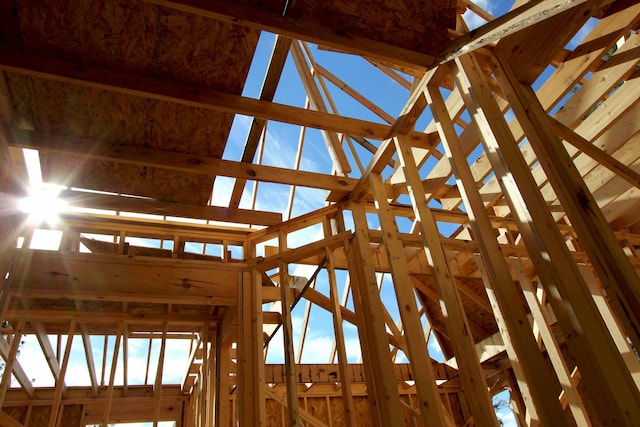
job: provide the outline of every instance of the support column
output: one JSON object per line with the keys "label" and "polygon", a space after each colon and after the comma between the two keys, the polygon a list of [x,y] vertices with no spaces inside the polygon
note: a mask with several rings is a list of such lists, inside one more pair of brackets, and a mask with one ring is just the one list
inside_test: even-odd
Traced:
{"label": "support column", "polygon": [[508,99],[518,121],[521,125],[536,156],[565,211],[600,280],[608,294],[613,310],[624,326],[629,337],[636,347],[640,349],[640,279],[613,233],[611,228],[577,169],[558,135],[553,130],[552,124],[532,88],[518,82],[506,60],[498,56],[491,64],[500,85]]}
{"label": "support column", "polygon": [[470,328],[452,276],[448,266],[446,257],[440,241],[440,234],[434,217],[427,203],[421,179],[410,147],[399,136],[395,141],[398,158],[405,176],[416,219],[418,223],[426,256],[433,273],[433,278],[440,297],[441,307],[447,323],[447,330],[453,346],[464,390],[469,399],[471,409],[476,425],[489,426],[498,426],[498,424],[486,383],[475,348],[473,337],[469,334]]}
{"label": "support column", "polygon": [[[230,355],[231,345],[231,339],[225,340],[220,327],[216,327],[216,334],[215,359],[215,377],[216,377],[214,397],[215,410],[215,420],[214,425],[221,427],[231,427],[230,410],[230,384],[229,377],[231,365]],[[230,311],[226,311],[225,318],[229,315]]]}
{"label": "support column", "polygon": [[[334,257],[333,252],[330,248],[325,248],[326,266],[330,291],[330,295],[331,307],[336,345],[339,372],[344,411],[344,419],[347,427],[356,427],[357,423],[351,390],[351,378],[350,374],[347,370],[348,363],[342,323],[343,323],[341,305],[338,299],[338,293],[334,265]],[[329,362],[333,363],[333,359]]]}
{"label": "support column", "polygon": [[400,425],[404,424],[403,413],[394,373],[383,314],[383,309],[376,280],[374,267],[371,262],[371,255],[368,234],[368,227],[364,209],[361,204],[353,203],[350,207],[352,211],[355,231],[353,241],[346,247],[349,261],[355,311],[358,318],[358,328],[362,351],[363,359],[366,369],[366,381],[371,404],[371,413],[375,426],[382,427]]}
{"label": "support column", "polygon": [[392,273],[393,283],[400,315],[403,327],[409,361],[416,384],[418,401],[423,425],[436,426],[446,426],[442,403],[436,385],[429,354],[416,302],[416,296],[413,289],[407,261],[404,255],[404,248],[402,242],[398,239],[396,222],[386,197],[381,177],[378,173],[370,173],[371,186],[377,206],[382,231],[383,239]]}
{"label": "support column", "polygon": [[441,137],[446,154],[450,161],[461,196],[468,211],[472,230],[479,247],[482,257],[478,264],[483,276],[488,295],[516,377],[529,413],[533,421],[540,421],[544,425],[568,425],[559,401],[549,392],[554,386],[556,381],[551,375],[541,354],[530,326],[520,293],[515,286],[510,273],[509,267],[496,239],[496,231],[492,225],[464,152],[456,134],[454,126],[444,101],[437,86],[428,86],[427,92],[435,122]]}
{"label": "support column", "polygon": [[479,127],[487,155],[520,230],[523,239],[566,338],[570,351],[576,359],[585,384],[602,398],[593,403],[599,419],[604,423],[632,426],[640,416],[640,395],[595,305],[592,297],[552,217],[527,164],[494,99],[482,71],[473,54],[468,54],[456,60],[456,64],[463,72],[453,69],[457,85],[471,114]]}
{"label": "support column", "polygon": [[264,385],[263,328],[261,290],[261,280],[260,273],[256,271],[244,271],[240,277],[238,303],[238,313],[239,327],[237,343],[237,417],[240,427],[258,427],[266,425]]}

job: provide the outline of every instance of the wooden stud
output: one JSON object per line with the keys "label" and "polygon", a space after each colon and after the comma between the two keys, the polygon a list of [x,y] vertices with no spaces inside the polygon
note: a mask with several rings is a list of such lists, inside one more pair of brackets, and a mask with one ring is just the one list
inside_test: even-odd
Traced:
{"label": "wooden stud", "polygon": [[475,423],[485,426],[497,426],[497,420],[487,390],[486,382],[481,370],[478,357],[476,353],[473,338],[469,333],[469,326],[447,262],[446,257],[439,238],[440,234],[435,220],[426,202],[418,170],[410,148],[402,137],[396,137],[395,142],[398,157],[404,172],[416,219],[418,222],[425,252],[428,261],[434,273],[434,282],[440,296],[440,303],[447,322],[447,327],[452,343],[460,371],[464,389],[467,394],[474,397],[470,402]]}
{"label": "wooden stud", "polygon": [[545,314],[541,309],[533,287],[526,274],[523,266],[520,260],[516,258],[511,258],[511,263],[516,273],[534,321],[542,338],[545,348],[553,366],[565,396],[574,419],[578,425],[590,426],[591,423],[581,398],[576,388],[571,379],[571,375],[569,369],[564,361],[558,344],[554,336]]}
{"label": "wooden stud", "polygon": [[8,351],[3,356],[5,363],[5,368],[4,372],[8,374],[2,376],[2,379],[0,383],[0,407],[2,407],[4,402],[7,390],[11,382],[11,375],[7,373],[13,372],[13,367],[16,362],[22,335],[22,329],[24,328],[25,322],[24,318],[19,320],[15,328],[12,340]]}
{"label": "wooden stud", "polygon": [[[265,77],[261,88],[260,99],[266,101],[272,101],[274,97],[288,54],[291,42],[290,38],[277,35],[271,55]],[[241,161],[248,164],[253,162],[260,138],[263,133],[267,121],[263,119],[255,118],[252,121],[243,152]],[[235,183],[230,200],[229,207],[236,208],[239,206],[246,183],[246,179],[240,176]]]}
{"label": "wooden stud", "polygon": [[[338,299],[338,292],[334,264],[334,258],[333,251],[329,249],[325,249],[326,263],[326,268],[328,277],[332,316],[335,340],[335,347],[337,354],[340,385],[341,386],[345,425],[348,427],[355,427],[357,423],[351,388],[351,379],[347,372],[347,367],[348,361],[343,328],[343,320],[341,310],[342,305]],[[330,363],[334,362],[333,352],[330,358]]]}
{"label": "wooden stud", "polygon": [[[110,419],[111,408],[113,400],[115,381],[115,377],[118,358],[122,335],[123,326],[123,322],[119,322],[117,328],[117,332],[116,334],[111,365],[109,381],[106,394],[106,400],[101,423],[102,427],[106,427]],[[106,357],[103,358],[103,367],[105,362]],[[107,345],[105,341],[105,353]]]}
{"label": "wooden stud", "polygon": [[65,376],[69,361],[73,340],[75,334],[76,324],[75,320],[71,322],[67,336],[67,341],[60,367],[59,375],[56,379],[56,385],[48,426],[50,427],[54,427],[58,421],[58,417],[61,416],[62,408],[61,410],[60,405],[64,391]]}
{"label": "wooden stud", "polygon": [[[287,424],[293,427],[301,425],[301,421],[299,413],[297,391],[295,373],[295,365],[296,361],[293,346],[293,338],[291,314],[291,306],[289,298],[289,285],[290,279],[287,270],[287,264],[282,261],[279,265],[279,276],[281,296],[281,306],[283,345],[285,360],[287,391]],[[279,239],[280,246],[280,250],[286,250],[286,238],[282,233]]]}
{"label": "wooden stud", "polygon": [[[328,113],[328,110],[315,82],[311,71],[305,59],[301,48],[298,42],[293,42],[290,47],[291,54],[312,107],[318,112]],[[338,175],[347,175],[351,172],[351,168],[342,148],[338,135],[334,132],[323,131],[322,134],[335,170]]]}
{"label": "wooden stud", "polygon": [[535,151],[538,159],[545,172],[595,269],[604,287],[611,296],[612,307],[635,346],[640,347],[640,278],[621,248],[608,223],[558,137],[551,129],[551,123],[532,89],[518,82],[504,58],[499,57],[491,63],[500,84],[511,103],[514,112],[524,130],[531,145]]}
{"label": "wooden stud", "polygon": [[[586,383],[603,398],[593,404],[601,419],[627,424],[640,405],[635,403],[638,391],[632,381],[624,364],[600,316],[562,237],[545,204],[517,145],[490,93],[477,63],[472,54],[457,59],[456,63],[465,73],[456,73],[456,82],[483,135],[483,142],[496,175],[516,219],[524,241],[535,264],[571,350],[577,361]],[[608,368],[606,375],[601,368],[604,363]]]}
{"label": "wooden stud", "polygon": [[367,220],[362,205],[354,203],[350,205],[353,215],[355,231],[352,243],[347,246],[348,255],[351,259],[349,271],[351,278],[355,310],[359,320],[359,335],[361,343],[362,355],[367,371],[367,385],[370,391],[371,413],[375,425],[379,427],[402,424],[402,411],[397,386],[392,375],[392,366],[388,343],[385,332],[384,320],[382,316],[383,310],[373,266],[371,262]]}
{"label": "wooden stud", "polygon": [[238,288],[239,292],[238,303],[238,314],[239,324],[237,357],[238,381],[238,406],[241,410],[236,410],[240,427],[265,426],[264,379],[264,372],[262,326],[262,312],[260,292],[261,286],[261,275],[256,271],[246,271],[242,273]]}
{"label": "wooden stud", "polygon": [[545,362],[539,351],[527,320],[526,312],[521,302],[521,298],[512,281],[508,265],[495,237],[496,231],[492,226],[466,158],[458,139],[444,101],[438,87],[429,86],[427,91],[433,115],[458,184],[462,198],[469,213],[471,227],[483,258],[475,260],[483,275],[483,279],[494,314],[528,410],[534,420],[539,420],[544,425],[562,425],[568,423],[559,404],[548,392],[554,385],[554,379],[550,376]]}
{"label": "wooden stud", "polygon": [[424,337],[416,303],[416,297],[412,286],[406,258],[402,256],[404,249],[402,243],[397,237],[397,226],[382,187],[382,180],[379,174],[372,173],[370,176],[371,186],[376,203],[385,246],[392,272],[394,289],[405,335],[407,354],[410,361],[418,393],[419,409],[424,425],[446,426],[446,423],[442,406],[435,382],[435,378],[430,365],[423,362],[430,359],[430,357]]}

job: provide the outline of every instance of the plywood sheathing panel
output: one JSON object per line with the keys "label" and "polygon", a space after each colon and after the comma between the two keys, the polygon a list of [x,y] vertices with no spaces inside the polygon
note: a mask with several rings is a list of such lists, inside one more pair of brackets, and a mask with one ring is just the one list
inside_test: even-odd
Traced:
{"label": "plywood sheathing panel", "polygon": [[329,409],[327,400],[323,397],[310,397],[306,399],[306,410],[314,417],[328,425],[330,421]]}
{"label": "plywood sheathing panel", "polygon": [[81,423],[83,415],[83,405],[64,405],[62,410],[60,426],[71,427],[82,427]]}
{"label": "plywood sheathing panel", "polygon": [[136,0],[126,0],[115,2],[105,2],[97,0],[67,0],[52,2],[44,2],[37,0],[20,0],[17,6],[24,51],[52,56],[135,74],[152,75],[161,79],[200,86],[232,93],[240,93],[257,42],[258,34],[255,30],[215,20],[182,13],[173,9],[167,9]]}
{"label": "plywood sheathing panel", "polygon": [[[17,1],[13,20],[19,24],[20,34],[10,34],[6,37],[20,38],[25,51],[105,68],[239,94],[242,90],[259,34],[256,30],[159,7],[138,1],[107,2],[84,0],[70,0],[59,2]],[[216,157],[222,156],[234,115],[45,80],[11,75],[8,79],[9,89],[20,127],[70,136],[93,138],[106,144],[124,144],[182,153]],[[62,155],[42,156],[44,178],[73,186],[137,195],[178,202],[205,204],[211,195],[213,176],[196,175],[93,161],[81,162],[78,158]],[[84,166],[74,169],[73,177],[68,176],[70,164]]]}
{"label": "plywood sheathing panel", "polygon": [[404,48],[436,56],[448,41],[448,28],[455,28],[456,3],[448,0],[425,1],[403,0],[392,1],[384,0],[305,0],[300,6],[299,17],[346,33],[369,38]]}

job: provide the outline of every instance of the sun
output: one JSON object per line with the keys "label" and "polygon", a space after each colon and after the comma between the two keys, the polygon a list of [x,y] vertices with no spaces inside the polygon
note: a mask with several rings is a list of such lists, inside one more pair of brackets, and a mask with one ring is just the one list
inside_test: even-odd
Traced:
{"label": "sun", "polygon": [[60,188],[55,186],[45,186],[38,188],[31,189],[29,196],[18,201],[18,206],[21,211],[29,215],[30,221],[37,223],[46,223],[53,226],[59,219],[59,214],[63,212],[66,208],[66,203],[58,197],[60,193]]}

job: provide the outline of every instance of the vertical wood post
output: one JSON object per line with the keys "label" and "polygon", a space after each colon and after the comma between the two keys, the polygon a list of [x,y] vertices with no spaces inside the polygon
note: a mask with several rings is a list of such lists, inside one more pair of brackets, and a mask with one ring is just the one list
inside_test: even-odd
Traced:
{"label": "vertical wood post", "polygon": [[624,252],[602,212],[559,137],[554,131],[550,119],[530,86],[520,84],[516,79],[507,61],[500,57],[490,63],[500,85],[508,99],[518,121],[521,125],[536,156],[557,196],[596,272],[608,294],[613,309],[624,326],[629,337],[636,347],[640,349],[640,278]]}
{"label": "vertical wood post", "polygon": [[415,216],[420,230],[426,257],[433,272],[434,283],[438,291],[441,307],[447,323],[447,330],[451,339],[457,361],[464,390],[467,396],[474,396],[468,400],[476,425],[489,426],[498,426],[497,420],[488,391],[487,386],[475,348],[473,337],[469,334],[470,328],[452,276],[440,240],[440,234],[435,220],[427,202],[417,166],[410,147],[401,137],[396,137],[395,141],[398,158],[405,176]]}
{"label": "vertical wood post", "polygon": [[454,173],[461,196],[469,212],[471,227],[483,257],[477,264],[483,273],[485,286],[516,377],[532,419],[539,420],[545,425],[566,425],[567,421],[559,402],[549,391],[555,384],[555,380],[551,375],[541,354],[530,326],[520,293],[514,285],[507,262],[496,240],[496,231],[492,225],[464,152],[458,139],[449,113],[438,87],[429,86],[427,92],[435,122]]}
{"label": "vertical wood post", "polygon": [[403,425],[403,414],[389,350],[389,342],[386,334],[383,313],[384,309],[381,302],[374,269],[372,264],[368,234],[368,227],[364,209],[361,204],[353,203],[350,207],[352,211],[355,231],[353,240],[347,247],[349,261],[355,311],[359,321],[358,330],[361,343],[363,359],[366,369],[366,380],[372,406],[371,414],[375,425],[381,426]]}
{"label": "vertical wood post", "polygon": [[393,283],[400,315],[402,322],[408,357],[416,384],[418,401],[423,425],[438,426],[446,426],[446,423],[441,401],[436,385],[426,341],[419,315],[407,261],[404,255],[404,248],[402,242],[398,239],[396,222],[386,197],[381,177],[378,173],[370,173],[371,187],[376,201],[383,238],[393,278]]}
{"label": "vertical wood post", "polygon": [[[350,374],[347,370],[347,356],[342,323],[343,323],[340,303],[338,299],[338,292],[334,267],[334,257],[333,252],[330,248],[325,248],[326,266],[330,291],[330,297],[337,354],[338,358],[338,365],[343,403],[345,424],[349,427],[356,427],[357,423],[351,390],[351,378]],[[332,364],[334,359],[331,359]]]}
{"label": "vertical wood post", "polygon": [[239,327],[237,347],[238,380],[237,399],[237,416],[240,427],[255,427],[264,426],[266,417],[264,387],[263,328],[261,290],[261,280],[260,273],[256,271],[244,271],[241,276],[239,287],[238,310]]}
{"label": "vertical wood post", "polygon": [[632,426],[640,416],[640,398],[639,393],[595,305],[592,297],[552,217],[527,164],[490,91],[489,85],[472,53],[456,59],[456,64],[463,72],[454,71],[456,83],[471,114],[479,127],[488,157],[515,219],[530,256],[533,261],[560,325],[566,337],[569,348],[576,360],[586,386],[602,398],[592,402],[601,422]]}

